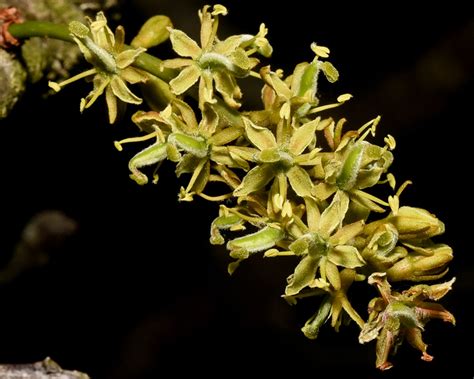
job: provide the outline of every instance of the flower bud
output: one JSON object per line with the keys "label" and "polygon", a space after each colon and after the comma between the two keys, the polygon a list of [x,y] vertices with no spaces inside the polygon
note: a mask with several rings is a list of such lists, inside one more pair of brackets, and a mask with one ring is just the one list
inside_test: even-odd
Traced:
{"label": "flower bud", "polygon": [[401,281],[405,280],[416,281],[434,280],[445,275],[447,271],[446,266],[453,258],[453,253],[451,248],[447,245],[441,244],[425,249],[432,252],[432,255],[428,256],[422,255],[409,255],[396,263],[389,269],[387,271],[387,276],[390,281]]}
{"label": "flower bud", "polygon": [[444,233],[445,228],[443,223],[435,217],[436,216],[423,209],[405,206],[403,206],[398,211],[396,215],[392,217],[391,221],[395,226],[399,233],[399,238],[402,240],[423,240]]}
{"label": "flower bud", "polygon": [[169,17],[161,15],[157,15],[148,19],[143,25],[138,33],[131,42],[131,46],[135,48],[139,47],[148,48],[156,46],[166,41],[169,37],[169,33],[168,28],[172,28],[173,26]]}

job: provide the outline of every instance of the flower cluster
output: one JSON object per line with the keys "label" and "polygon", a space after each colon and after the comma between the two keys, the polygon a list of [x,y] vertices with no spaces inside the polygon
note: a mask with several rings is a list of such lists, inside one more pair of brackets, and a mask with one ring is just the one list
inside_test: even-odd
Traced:
{"label": "flower cluster", "polygon": [[[328,321],[337,331],[344,320],[351,319],[361,328],[360,343],[377,339],[377,368],[390,368],[387,358],[404,338],[423,353],[423,360],[430,359],[420,335],[428,318],[440,318],[454,323],[454,317],[439,305],[424,300],[438,300],[450,289],[453,282],[431,285],[417,285],[401,293],[392,292],[389,282],[407,281],[415,282],[437,280],[446,274],[453,253],[449,246],[433,242],[432,238],[444,232],[444,224],[426,210],[409,206],[400,206],[400,196],[408,182],[396,189],[395,177],[389,172],[396,141],[388,134],[382,147],[370,142],[380,121],[379,116],[355,130],[345,130],[346,119],[334,120],[327,111],[351,99],[351,94],[341,94],[334,103],[321,103],[317,90],[321,72],[329,82],[337,81],[339,73],[328,60],[329,49],[312,43],[312,61],[299,63],[289,75],[269,66],[260,66],[258,56],[269,57],[273,50],[266,37],[268,29],[262,24],[256,35],[244,34],[220,39],[217,34],[219,18],[227,13],[225,6],[204,7],[199,13],[201,23],[200,44],[167,22],[146,23],[130,47],[125,46],[123,29],[119,27],[113,35],[102,12],[86,26],[76,22],[70,24],[70,31],[92,68],[77,77],[93,76],[94,89],[81,103],[81,110],[87,108],[105,91],[111,123],[117,117],[117,98],[126,103],[139,104],[143,101],[128,89],[127,83],[145,82],[150,110],[139,111],[131,118],[144,134],[114,142],[120,151],[125,143],[153,141],[129,161],[130,177],[142,186],[149,181],[148,166],[153,166],[153,183],[158,181],[157,169],[165,161],[176,162],[176,175],[190,178],[178,195],[180,201],[192,201],[196,196],[219,203],[219,213],[211,225],[210,242],[215,245],[225,245],[233,260],[227,269],[232,274],[242,262],[259,253],[269,258],[284,257],[295,267],[289,273],[283,297],[292,304],[303,298],[320,298],[319,307],[301,330],[309,338],[316,338],[320,327]],[[167,84],[155,76],[132,67],[137,57],[154,44],[143,38],[154,31],[160,43],[168,36],[178,57],[164,61],[161,68],[176,70],[174,78]],[[376,284],[382,296],[370,301],[368,322],[364,321],[349,300],[351,291],[363,283]],[[242,95],[238,80],[250,76],[262,83],[262,108],[254,111],[240,111]],[[386,183],[384,196],[374,196],[371,189]],[[188,105],[186,96],[194,96],[198,101],[196,107]],[[153,102],[153,97],[165,100],[162,107]],[[51,83],[57,91],[63,84]]]}

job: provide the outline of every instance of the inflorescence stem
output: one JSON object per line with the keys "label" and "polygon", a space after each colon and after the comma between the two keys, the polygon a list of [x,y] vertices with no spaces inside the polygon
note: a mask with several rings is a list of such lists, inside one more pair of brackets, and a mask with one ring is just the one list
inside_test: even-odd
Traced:
{"label": "inflorescence stem", "polygon": [[[24,22],[10,25],[8,29],[12,36],[19,39],[24,39],[34,37],[43,37],[56,39],[68,42],[74,42],[67,25],[41,21],[26,21]],[[134,61],[133,66],[142,70],[146,71],[167,82],[174,78],[177,74],[175,70],[163,67],[162,60],[146,53],[143,53]]]}

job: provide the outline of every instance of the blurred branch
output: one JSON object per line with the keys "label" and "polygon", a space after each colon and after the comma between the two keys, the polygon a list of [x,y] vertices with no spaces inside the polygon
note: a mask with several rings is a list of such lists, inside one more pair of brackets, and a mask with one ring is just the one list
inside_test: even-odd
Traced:
{"label": "blurred branch", "polygon": [[45,265],[49,261],[49,257],[62,247],[67,238],[71,236],[76,231],[78,226],[75,221],[59,211],[53,210],[47,210],[39,213],[32,217],[27,224],[24,229],[10,261],[5,268],[0,270],[0,284],[8,282],[29,269]]}

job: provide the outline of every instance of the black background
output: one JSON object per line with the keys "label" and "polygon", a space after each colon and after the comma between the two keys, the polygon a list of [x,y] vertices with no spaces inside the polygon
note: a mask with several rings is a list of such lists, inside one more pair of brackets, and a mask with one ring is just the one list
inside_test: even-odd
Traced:
{"label": "black background", "polygon": [[[244,0],[223,2],[231,13],[221,21],[221,37],[233,33],[256,33],[260,22],[266,22],[275,52],[270,62],[289,73],[297,62],[313,58],[309,46],[312,41],[331,48],[331,61],[342,74],[338,83],[330,85],[321,80],[320,91],[323,102],[330,102],[343,92],[353,93],[354,100],[331,114],[348,118],[348,126],[356,128],[380,113],[379,137],[389,133],[398,139],[393,171],[400,183],[408,178],[415,182],[401,197],[404,204],[427,208],[446,223],[446,234],[437,240],[451,244],[456,255],[447,278],[458,277],[454,290],[443,302],[457,316],[457,327],[435,321],[428,324],[425,339],[435,360],[430,363],[419,361],[419,353],[404,345],[392,361],[396,367],[384,374],[374,369],[374,344],[358,345],[356,326],[345,327],[337,334],[326,325],[315,342],[307,340],[298,329],[317,307],[310,301],[291,308],[280,297],[293,262],[254,258],[242,265],[233,277],[226,275],[227,254],[224,248],[211,248],[208,243],[209,227],[218,207],[198,199],[193,204],[176,202],[179,185],[171,165],[162,166],[160,184],[139,187],[128,178],[127,162],[134,152],[133,146],[117,153],[112,141],[136,134],[136,128],[127,119],[116,125],[108,126],[103,98],[83,114],[79,114],[79,99],[90,90],[87,82],[69,86],[57,95],[44,100],[45,81],[30,88],[9,119],[1,121],[0,156],[2,166],[0,262],[6,264],[27,220],[37,212],[46,209],[60,209],[78,221],[81,230],[47,266],[27,273],[0,288],[0,362],[31,362],[50,356],[64,367],[86,371],[94,378],[156,378],[163,375],[193,374],[244,375],[353,375],[370,378],[392,378],[448,374],[457,378],[471,378],[474,374],[471,366],[473,265],[471,242],[472,230],[472,105],[474,58],[474,19],[471,13],[454,3],[414,9],[414,5],[395,2],[347,7],[341,3],[295,1],[283,3]],[[198,1],[129,1],[124,3],[122,22],[131,37],[145,17],[159,12],[171,16],[176,27],[197,36],[197,9],[205,3]],[[362,315],[373,290],[360,286],[353,303]],[[156,53],[166,58],[167,47],[161,47]]]}

